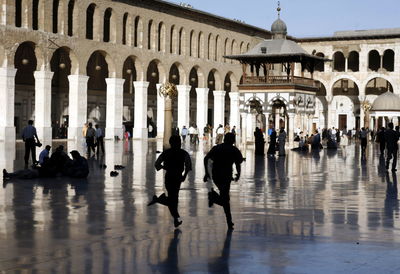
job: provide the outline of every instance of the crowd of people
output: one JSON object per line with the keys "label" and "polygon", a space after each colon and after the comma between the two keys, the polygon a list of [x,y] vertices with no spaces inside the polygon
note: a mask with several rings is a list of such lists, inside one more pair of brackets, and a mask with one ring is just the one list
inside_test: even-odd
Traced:
{"label": "crowd of people", "polygon": [[[219,124],[214,133],[213,127],[208,124],[203,128],[203,133],[202,140],[206,143],[212,143],[213,138],[215,135],[215,144],[222,144],[224,136],[228,133],[232,133],[236,137],[236,126],[233,126],[232,129],[228,123],[224,126],[221,124]],[[188,136],[189,136],[190,144],[200,144],[200,139],[199,135],[200,135],[199,129],[196,124],[191,124],[188,129],[184,124],[180,133],[179,134],[179,129],[172,131],[172,135],[180,136],[182,138],[182,142],[185,143]]]}

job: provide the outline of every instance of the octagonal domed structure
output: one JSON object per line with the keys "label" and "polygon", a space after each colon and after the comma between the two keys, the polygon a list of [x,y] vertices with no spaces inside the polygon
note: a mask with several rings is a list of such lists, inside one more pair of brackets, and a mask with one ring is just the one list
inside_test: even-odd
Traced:
{"label": "octagonal domed structure", "polygon": [[386,92],[378,96],[374,101],[372,105],[371,111],[400,111],[400,96],[397,95],[389,91]]}

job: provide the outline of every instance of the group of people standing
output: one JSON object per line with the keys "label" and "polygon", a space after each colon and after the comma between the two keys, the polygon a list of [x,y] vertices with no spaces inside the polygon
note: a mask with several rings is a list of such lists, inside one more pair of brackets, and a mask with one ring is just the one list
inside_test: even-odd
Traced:
{"label": "group of people standing", "polygon": [[384,126],[381,128],[376,135],[376,141],[380,143],[380,153],[381,151],[380,157],[385,158],[385,149],[386,151],[386,162],[385,166],[387,170],[389,169],[391,160],[393,159],[392,164],[392,172],[396,172],[397,170],[398,145],[398,143],[400,136],[400,131],[398,125],[394,130],[394,124],[389,122],[387,130]]}
{"label": "group of people standing", "polygon": [[[182,140],[185,144],[187,136],[191,137],[190,138],[190,143],[193,144],[199,144],[200,140],[199,135],[199,130],[196,124],[193,124],[188,128],[185,126],[182,127],[181,134]],[[229,124],[225,125],[219,124],[216,130],[215,131],[215,144],[221,144],[226,133],[232,133],[235,137],[236,135],[236,126],[233,126],[231,130]],[[203,139],[206,143],[213,138],[213,127],[208,124],[204,127],[203,132]],[[176,133],[172,135],[179,135],[179,133]]]}
{"label": "group of people standing", "polygon": [[[269,132],[268,130],[269,136],[269,146],[267,151],[267,155],[269,156],[273,156],[277,153],[275,152],[278,151],[279,156],[285,156],[286,154],[285,150],[285,146],[287,135],[287,134],[283,127],[279,129],[279,135],[274,128],[270,128]],[[264,151],[265,143],[264,134],[260,128],[256,127],[254,134],[255,140],[255,154],[258,155],[264,155]]]}
{"label": "group of people standing", "polygon": [[97,154],[99,154],[101,148],[101,150],[104,155],[104,131],[96,124],[94,129],[92,123],[87,123],[89,124],[85,124],[82,130],[82,134],[85,139],[87,148],[87,153],[89,158],[91,155],[91,151],[96,152],[96,146],[97,148]]}

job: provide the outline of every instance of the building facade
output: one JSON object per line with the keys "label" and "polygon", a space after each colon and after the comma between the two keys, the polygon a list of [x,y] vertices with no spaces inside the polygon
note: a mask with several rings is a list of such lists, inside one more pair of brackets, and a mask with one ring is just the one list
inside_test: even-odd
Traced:
{"label": "building facade", "polygon": [[[168,81],[177,85],[179,96],[174,102],[174,123],[179,127],[195,123],[201,130],[207,123],[216,126],[227,123],[240,129],[241,125],[246,122],[240,114],[241,105],[245,99],[238,91],[237,87],[241,80],[242,70],[239,62],[222,57],[247,52],[261,41],[271,38],[271,32],[244,23],[162,1],[92,0],[1,0],[0,17],[0,84],[2,96],[0,103],[0,140],[19,138],[22,129],[29,119],[34,119],[40,137],[46,140],[62,135],[64,129],[70,139],[80,138],[83,124],[88,121],[105,128],[107,138],[122,137],[124,124],[129,131],[132,126],[133,137],[140,139],[163,134],[164,101],[157,91],[162,84]],[[363,32],[340,32],[331,37],[307,39],[288,38],[297,42],[311,54],[326,57],[334,61],[317,69],[313,76],[323,84],[317,95],[315,113],[311,117],[314,128],[332,127],[358,127],[364,125],[364,115],[361,105],[389,89],[398,95],[400,86],[400,29]],[[149,125],[156,130],[149,133]]]}

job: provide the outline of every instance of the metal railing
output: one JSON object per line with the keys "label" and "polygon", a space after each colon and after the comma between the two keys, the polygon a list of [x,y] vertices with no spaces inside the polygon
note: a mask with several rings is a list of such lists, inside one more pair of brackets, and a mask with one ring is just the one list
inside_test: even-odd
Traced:
{"label": "metal railing", "polygon": [[291,84],[295,84],[313,87],[318,88],[320,88],[320,82],[310,78],[306,78],[295,76],[267,76],[269,77],[263,76],[246,76],[244,79],[244,83],[242,84],[257,84],[274,85]]}

